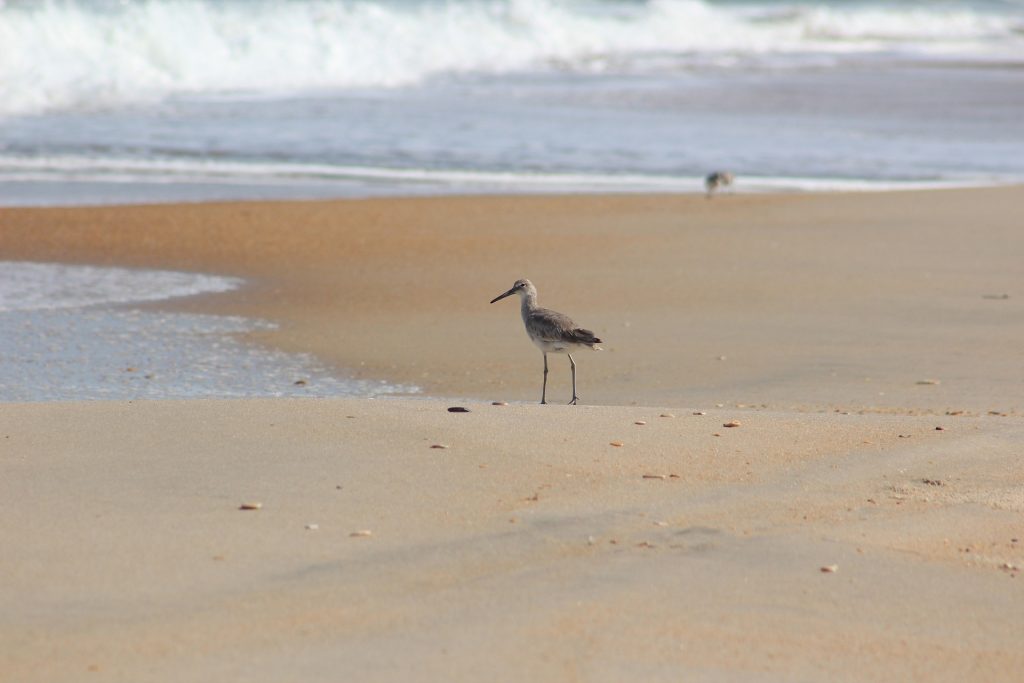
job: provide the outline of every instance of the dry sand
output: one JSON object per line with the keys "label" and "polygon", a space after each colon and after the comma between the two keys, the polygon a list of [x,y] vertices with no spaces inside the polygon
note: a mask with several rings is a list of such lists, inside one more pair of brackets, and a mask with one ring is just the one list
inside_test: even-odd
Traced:
{"label": "dry sand", "polygon": [[[244,681],[1021,680],[1024,624],[1024,439],[1023,190],[1001,189],[835,196],[474,198],[3,211],[0,215],[0,258],[190,269],[248,277],[252,285],[238,292],[175,303],[177,308],[265,317],[282,325],[256,342],[315,353],[345,372],[417,383],[430,395],[487,400],[265,400],[0,404],[0,681]],[[524,275],[539,285],[542,303],[565,311],[606,339],[606,352],[580,357],[580,393],[587,406],[490,405],[489,399],[535,401],[542,359],[523,334],[514,302],[485,303]],[[548,396],[568,399],[568,363],[555,357]]]}

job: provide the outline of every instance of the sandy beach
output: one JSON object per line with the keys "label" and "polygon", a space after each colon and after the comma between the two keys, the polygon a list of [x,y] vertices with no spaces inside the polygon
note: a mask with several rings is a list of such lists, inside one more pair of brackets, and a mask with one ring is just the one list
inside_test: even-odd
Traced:
{"label": "sandy beach", "polygon": [[[1,210],[0,259],[188,270],[246,278],[243,289],[157,304],[153,308],[259,317],[280,327],[250,335],[252,343],[313,354],[343,375],[417,385],[428,399],[44,402],[0,405],[0,540],[0,679],[15,681],[349,680],[726,681],[1016,681],[1024,667],[1024,469],[1020,465],[1024,403],[1023,188],[817,195],[479,197]],[[539,405],[542,357],[524,335],[515,299],[487,304],[522,276],[538,285],[541,304],[566,312],[605,340],[604,351],[578,357],[581,406]],[[568,361],[553,356],[547,395],[558,404],[570,396]]]}

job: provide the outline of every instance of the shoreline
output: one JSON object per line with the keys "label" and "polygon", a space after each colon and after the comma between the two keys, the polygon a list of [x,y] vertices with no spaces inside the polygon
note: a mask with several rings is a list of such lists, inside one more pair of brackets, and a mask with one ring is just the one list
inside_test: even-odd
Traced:
{"label": "shoreline", "polygon": [[[176,182],[173,177],[160,182],[141,177],[129,184],[131,191],[123,191],[127,183],[88,178],[64,182],[75,189],[67,199],[43,199],[53,194],[54,181],[2,180],[12,194],[22,196],[22,200],[0,200],[0,209],[77,209],[124,206],[170,206],[182,204],[325,202],[371,200],[452,199],[462,198],[562,196],[655,195],[705,196],[704,177],[644,176],[592,176],[569,174],[559,181],[559,175],[535,177],[526,173],[517,181],[496,182],[506,174],[498,174],[488,183],[484,174],[476,187],[471,181],[457,189],[447,189],[442,185],[424,188],[408,187],[400,191],[362,188],[358,190],[333,187],[328,183],[290,186],[286,184],[251,185],[227,183],[214,178],[210,181],[223,189],[221,195],[198,182]],[[1024,178],[1015,176],[954,179],[878,180],[867,178],[825,178],[785,176],[758,177],[743,176],[737,183],[715,195],[837,194],[942,191],[1014,187],[1024,184]],[[80,198],[92,196],[104,198],[86,202]],[[249,195],[257,190],[264,196],[258,199]],[[145,198],[131,199],[142,193]]]}

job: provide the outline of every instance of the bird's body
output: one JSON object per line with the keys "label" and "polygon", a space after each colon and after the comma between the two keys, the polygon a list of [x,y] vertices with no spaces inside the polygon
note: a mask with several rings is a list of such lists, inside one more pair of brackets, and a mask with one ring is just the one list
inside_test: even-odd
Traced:
{"label": "bird's body", "polygon": [[730,186],[734,179],[734,175],[727,171],[717,171],[710,174],[705,178],[706,195],[709,199],[715,191],[722,187]]}
{"label": "bird's body", "polygon": [[564,353],[568,355],[572,369],[573,393],[571,404],[577,404],[578,398],[576,393],[575,372],[576,367],[571,353],[582,348],[593,348],[602,342],[592,331],[577,327],[569,317],[561,313],[537,306],[537,290],[529,280],[522,279],[517,281],[511,289],[491,301],[493,303],[512,294],[518,294],[521,299],[521,313],[528,336],[544,355],[544,383],[542,391],[542,404],[546,403],[547,353]]}

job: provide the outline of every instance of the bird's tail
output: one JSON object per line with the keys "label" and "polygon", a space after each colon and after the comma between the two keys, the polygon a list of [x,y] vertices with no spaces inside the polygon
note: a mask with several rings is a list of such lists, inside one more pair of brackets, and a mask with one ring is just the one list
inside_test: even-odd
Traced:
{"label": "bird's tail", "polygon": [[597,337],[592,331],[580,328],[572,330],[572,337],[577,343],[593,347],[594,345],[602,343],[602,340]]}

